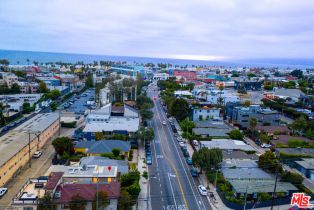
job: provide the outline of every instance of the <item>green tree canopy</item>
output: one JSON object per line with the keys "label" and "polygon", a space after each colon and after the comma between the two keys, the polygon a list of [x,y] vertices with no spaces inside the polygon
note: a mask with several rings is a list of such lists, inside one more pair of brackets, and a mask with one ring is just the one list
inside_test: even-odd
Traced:
{"label": "green tree canopy", "polygon": [[20,87],[17,83],[13,83],[11,87],[11,93],[15,94],[19,94],[20,92]]}
{"label": "green tree canopy", "polygon": [[194,165],[198,167],[202,170],[209,171],[217,169],[220,163],[222,162],[223,158],[222,152],[221,150],[216,148],[212,149],[209,149],[205,147],[204,147],[199,150],[193,153],[192,160]]}
{"label": "green tree canopy", "polygon": [[137,133],[137,138],[141,140],[142,142],[147,141],[152,141],[154,138],[154,130],[151,128],[146,128],[146,129],[143,127],[141,127]]}
{"label": "green tree canopy", "polygon": [[62,156],[65,152],[69,154],[73,154],[74,151],[72,141],[69,137],[62,136],[57,138],[52,141],[52,145],[53,145],[55,150],[58,155]]}
{"label": "green tree canopy", "polygon": [[37,92],[38,91],[40,93],[47,93],[48,91],[48,90],[47,86],[45,82],[41,81],[39,84]]}
{"label": "green tree canopy", "polygon": [[263,154],[260,157],[259,155],[258,165],[261,169],[271,171],[269,172],[275,173],[278,168],[279,172],[283,171],[282,170],[282,168],[277,158],[273,152],[269,150],[270,151],[267,151]]}
{"label": "green tree canopy", "polygon": [[51,90],[49,93],[49,97],[53,100],[55,100],[61,95],[59,90],[55,89],[56,90]]}
{"label": "green tree canopy", "polygon": [[306,130],[307,126],[307,120],[302,116],[301,116],[295,120],[291,125],[291,128],[295,131],[299,133],[303,133]]}
{"label": "green tree canopy", "polygon": [[182,131],[186,132],[187,130],[190,134],[191,133],[193,128],[195,128],[195,126],[194,122],[189,120],[187,118],[185,119],[184,120],[180,122],[180,126],[182,130]]}
{"label": "green tree canopy", "polygon": [[55,210],[57,209],[57,205],[53,203],[51,193],[46,193],[44,196],[38,199],[38,205],[37,209],[40,210]]}
{"label": "green tree canopy", "polygon": [[118,209],[121,210],[131,210],[132,208],[132,202],[130,194],[125,190],[122,190],[120,194],[120,197],[118,203]]}
{"label": "green tree canopy", "polygon": [[177,120],[181,121],[188,117],[189,115],[189,105],[187,101],[181,98],[177,99],[175,99],[171,105],[170,110],[169,110],[171,115],[175,117]]}
{"label": "green tree canopy", "polygon": [[86,79],[85,85],[87,85],[85,86],[89,88],[94,86],[93,81],[93,75],[90,73],[89,73]]}
{"label": "green tree canopy", "polygon": [[[107,192],[103,191],[99,191],[98,194],[98,208],[100,209],[104,209],[110,204],[110,200],[109,200]],[[97,205],[97,191],[94,196],[94,200],[92,204],[92,209],[94,210],[98,210],[96,209]]]}
{"label": "green tree canopy", "polygon": [[235,129],[235,130],[230,131],[230,133],[228,134],[231,139],[242,140],[244,137],[243,133],[239,130]]}

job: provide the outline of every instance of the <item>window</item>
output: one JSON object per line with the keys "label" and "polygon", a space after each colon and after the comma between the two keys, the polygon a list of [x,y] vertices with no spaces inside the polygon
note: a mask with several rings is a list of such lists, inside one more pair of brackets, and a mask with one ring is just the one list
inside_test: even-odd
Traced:
{"label": "window", "polygon": [[23,207],[23,210],[33,210],[33,207]]}

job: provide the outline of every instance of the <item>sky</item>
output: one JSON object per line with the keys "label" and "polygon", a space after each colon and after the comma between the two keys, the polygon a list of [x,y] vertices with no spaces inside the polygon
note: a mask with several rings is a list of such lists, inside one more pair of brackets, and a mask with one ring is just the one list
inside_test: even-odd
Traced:
{"label": "sky", "polygon": [[1,0],[0,9],[0,49],[40,51],[108,55],[114,55],[207,60],[225,60],[271,58],[314,58],[314,0],[308,0],[44,0]]}

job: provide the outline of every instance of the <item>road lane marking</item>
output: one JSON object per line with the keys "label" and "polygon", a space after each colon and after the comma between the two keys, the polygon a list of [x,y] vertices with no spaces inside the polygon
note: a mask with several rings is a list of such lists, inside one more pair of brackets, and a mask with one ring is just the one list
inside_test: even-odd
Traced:
{"label": "road lane marking", "polygon": [[[164,150],[163,146],[161,146],[162,154],[163,152],[164,156],[169,163],[171,167],[175,172],[176,176],[177,174],[177,179],[181,193],[182,193],[183,199],[187,210],[188,208],[189,210],[188,205],[182,185],[180,180],[178,174],[177,170],[174,164],[173,163],[166,154]],[[159,118],[160,122],[161,120],[161,119],[158,108],[156,108],[157,110],[157,114]],[[160,138],[161,140],[159,132],[156,132],[158,136],[159,140]],[[166,134],[163,128],[162,127],[162,131],[163,131],[165,135]],[[169,147],[169,145],[168,141],[166,141],[168,145]],[[156,101],[154,103],[156,106]]]}
{"label": "road lane marking", "polygon": [[[196,194],[195,196],[194,188],[193,188],[191,183],[190,178],[187,173],[186,170],[185,166],[184,165],[180,155],[176,146],[175,144],[174,146],[176,151],[179,157],[179,158],[184,170],[184,172],[187,178],[193,194],[196,201],[197,201]],[[157,107],[156,107],[158,115],[160,122],[162,121],[160,115],[162,115],[164,114],[161,108],[159,107],[158,106],[156,102]],[[167,125],[168,132],[170,133],[170,137],[174,143],[174,141],[173,136],[171,131],[170,130],[169,126]],[[201,207],[198,203],[198,202],[195,203],[198,205],[199,209],[201,209]],[[206,209],[206,207],[203,201],[202,203],[204,208]],[[196,186],[195,181],[192,179],[193,184]],[[166,132],[162,129],[165,135],[166,135]],[[166,141],[168,145],[170,144],[168,143],[170,142]],[[185,197],[183,193],[184,199]],[[188,210],[188,205],[187,208]],[[163,117],[165,117],[164,115]]]}
{"label": "road lane marking", "polygon": [[177,206],[175,197],[172,185],[170,177],[170,175],[168,172],[168,177],[169,181],[172,194],[174,199],[175,209],[177,209]]}

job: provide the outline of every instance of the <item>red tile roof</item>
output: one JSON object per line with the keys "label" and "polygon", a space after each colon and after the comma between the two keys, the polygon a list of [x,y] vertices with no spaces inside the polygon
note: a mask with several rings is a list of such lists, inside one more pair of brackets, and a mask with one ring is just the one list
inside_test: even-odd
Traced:
{"label": "red tile roof", "polygon": [[[88,201],[93,201],[94,199],[97,187],[97,184],[63,184],[58,186],[57,191],[61,191],[61,198],[57,200],[57,202],[62,203],[69,203],[72,199],[72,197],[78,194],[82,197]],[[98,191],[103,191],[107,193],[109,199],[119,198],[120,194],[120,183],[115,181],[114,181],[109,184],[99,184],[98,187]]]}
{"label": "red tile roof", "polygon": [[48,180],[48,181],[44,188],[46,190],[52,190],[56,188],[57,184],[58,184],[60,179],[62,178],[63,174],[63,172],[52,172],[49,177]]}

